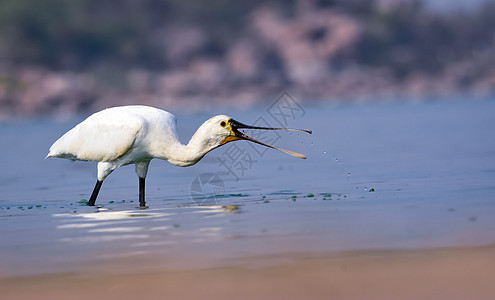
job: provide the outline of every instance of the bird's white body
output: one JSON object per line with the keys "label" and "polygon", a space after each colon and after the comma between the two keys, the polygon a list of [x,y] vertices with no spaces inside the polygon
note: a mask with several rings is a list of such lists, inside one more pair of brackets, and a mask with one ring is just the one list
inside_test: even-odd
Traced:
{"label": "bird's white body", "polygon": [[[139,177],[146,177],[149,162],[154,158],[160,158],[179,166],[188,166],[196,163],[206,154],[207,144],[205,149],[199,149],[194,137],[188,145],[181,144],[177,136],[175,116],[165,111],[150,106],[129,106],[113,107],[93,114],[65,134],[52,145],[47,157],[55,157],[86,161],[98,161],[98,180],[102,181],[115,169],[123,165],[136,164],[136,171]],[[228,117],[221,115],[208,120],[202,127],[216,119],[228,119]],[[201,127],[195,136],[200,132]]]}
{"label": "bird's white body", "polygon": [[189,166],[198,162],[205,154],[214,149],[229,142],[237,140],[247,140],[270,147],[301,158],[306,156],[290,151],[276,148],[256,140],[238,131],[239,128],[282,130],[311,131],[292,129],[255,127],[242,124],[224,115],[219,115],[211,118],[200,126],[187,145],[182,144],[177,137],[175,116],[163,110],[146,106],[133,105],[109,108],[93,114],[65,134],[52,145],[47,156],[77,160],[98,162],[97,169],[97,183],[87,204],[93,206],[103,181],[112,171],[121,166],[135,163],[140,185],[140,206],[145,207],[145,198],[144,193],[145,179],[150,161],[154,158],[162,159],[178,166]]}

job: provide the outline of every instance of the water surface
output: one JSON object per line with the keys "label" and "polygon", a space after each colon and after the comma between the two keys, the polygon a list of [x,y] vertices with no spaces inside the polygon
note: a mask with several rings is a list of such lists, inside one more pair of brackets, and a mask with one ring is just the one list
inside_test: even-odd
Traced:
{"label": "water surface", "polygon": [[[95,183],[96,165],[90,162],[73,162],[61,159],[44,159],[51,144],[83,118],[63,121],[12,121],[1,124],[0,221],[2,236],[0,247],[0,275],[8,276],[70,272],[106,272],[109,267],[116,272],[132,269],[152,270],[230,265],[252,266],[270,264],[297,259],[298,255],[313,255],[352,251],[414,249],[487,245],[495,243],[495,200],[495,135],[494,101],[465,101],[410,104],[305,108],[286,120],[289,126],[312,129],[313,135],[283,132],[276,136],[264,135],[261,139],[274,142],[277,146],[306,154],[309,159],[303,160],[258,145],[251,147],[248,142],[231,143],[213,151],[193,167],[181,168],[159,160],[152,160],[147,180],[147,210],[137,210],[138,181],[132,165],[115,170],[104,182],[97,203],[100,207],[84,206]],[[217,112],[191,115],[177,115],[180,136],[185,143],[202,122]],[[241,122],[277,125],[277,120],[266,109],[227,113]]]}

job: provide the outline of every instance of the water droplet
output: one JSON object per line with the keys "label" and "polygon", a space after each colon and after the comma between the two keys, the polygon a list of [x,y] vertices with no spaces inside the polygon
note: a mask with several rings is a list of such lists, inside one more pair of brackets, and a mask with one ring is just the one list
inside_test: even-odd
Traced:
{"label": "water droplet", "polygon": [[351,174],[349,171],[347,174],[348,177],[352,175]]}
{"label": "water droplet", "polygon": [[314,144],[314,142],[311,142],[312,147]]}
{"label": "water droplet", "polygon": [[324,154],[327,154],[327,151],[323,151]]}

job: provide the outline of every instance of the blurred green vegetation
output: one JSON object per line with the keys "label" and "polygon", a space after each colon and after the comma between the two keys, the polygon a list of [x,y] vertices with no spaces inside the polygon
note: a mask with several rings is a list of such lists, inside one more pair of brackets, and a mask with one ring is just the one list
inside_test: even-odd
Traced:
{"label": "blurred green vegetation", "polygon": [[[289,18],[297,5],[296,1],[268,0],[235,1],[221,0],[202,1],[198,0],[181,1],[177,0],[0,0],[0,64],[4,66],[39,65],[53,69],[88,69],[103,64],[124,67],[138,67],[150,69],[165,69],[171,63],[166,57],[167,45],[161,38],[164,32],[178,26],[194,24],[206,32],[207,42],[197,55],[222,57],[230,43],[248,31],[249,13],[262,4],[277,5]],[[495,5],[491,1],[474,11],[441,13],[428,11],[418,1],[412,1],[388,11],[379,10],[375,1],[317,0],[316,4],[322,8],[332,8],[361,20],[364,32],[355,49],[343,55],[342,60],[367,66],[385,66],[393,70],[398,77],[418,69],[432,73],[437,72],[450,62],[471,56],[476,49],[483,49],[493,44],[495,25]]]}
{"label": "blurred green vegetation", "polygon": [[140,66],[148,68],[165,68],[167,63],[162,52],[167,50],[156,37],[157,33],[173,25],[196,24],[208,31],[210,41],[204,52],[210,52],[214,55],[221,54],[225,44],[241,32],[247,13],[263,1],[258,0],[243,2],[223,0],[212,0],[208,1],[194,0],[184,1],[176,0],[45,0],[0,0],[0,40],[3,45],[0,49],[1,60],[17,64],[40,64],[54,69],[65,68],[86,68],[102,62],[124,66]]}
{"label": "blurred green vegetation", "polygon": [[495,49],[495,2],[487,2],[474,11],[453,11],[442,13],[427,12],[420,1],[411,1],[409,5],[403,5],[394,10],[385,13],[378,10],[372,9],[364,17],[366,26],[363,36],[358,45],[355,59],[362,64],[374,66],[386,66],[392,69],[398,77],[405,76],[412,71],[419,70],[423,72],[434,74],[442,71],[443,67],[455,61],[472,58],[478,51],[486,49]]}

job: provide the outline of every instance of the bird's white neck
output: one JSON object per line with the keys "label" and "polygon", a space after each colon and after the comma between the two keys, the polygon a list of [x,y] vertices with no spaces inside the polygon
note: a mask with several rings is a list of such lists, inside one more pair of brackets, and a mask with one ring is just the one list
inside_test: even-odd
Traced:
{"label": "bird's white neck", "polygon": [[183,167],[193,165],[203,158],[205,154],[221,145],[221,140],[220,142],[216,136],[210,134],[204,126],[201,126],[196,132],[190,140],[187,145],[182,144],[179,140],[169,141],[166,143],[173,143],[168,147],[164,147],[161,149],[169,149],[163,151],[155,157],[166,160],[175,165]]}

